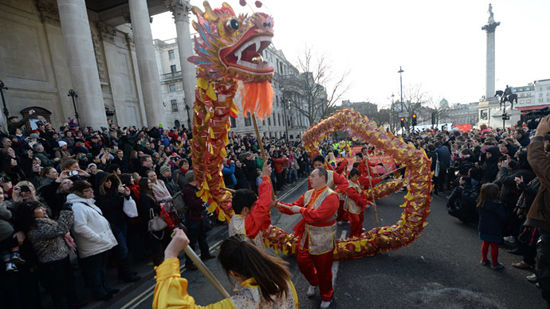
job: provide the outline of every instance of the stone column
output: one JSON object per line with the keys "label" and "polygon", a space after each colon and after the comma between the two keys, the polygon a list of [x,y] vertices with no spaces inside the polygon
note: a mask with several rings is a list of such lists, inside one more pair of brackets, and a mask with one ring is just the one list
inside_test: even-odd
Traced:
{"label": "stone column", "polygon": [[[195,65],[186,60],[193,55],[193,43],[191,39],[190,32],[189,13],[191,9],[191,6],[188,0],[167,0],[165,3],[172,13],[174,18],[177,32],[178,51],[179,55],[183,81],[184,99],[185,106],[192,110],[195,97],[196,73]],[[192,120],[192,116],[187,113],[187,125],[191,124]]]}
{"label": "stone column", "polygon": [[491,101],[491,98],[494,98],[495,94],[495,33],[496,27],[500,25],[500,22],[496,22],[494,21],[491,8],[490,9],[491,15],[488,23],[482,27],[482,30],[485,30],[487,34],[486,53],[486,99]]}
{"label": "stone column", "polygon": [[84,0],[57,0],[63,38],[67,54],[69,67],[73,89],[78,93],[77,108],[82,126],[90,126],[97,129],[107,124],[103,98],[92,40],[88,16]]}
{"label": "stone column", "polygon": [[155,57],[152,34],[150,26],[150,18],[146,0],[129,0],[129,4],[132,27],[139,73],[139,78],[141,82],[141,86],[143,95],[143,99],[147,116],[147,124],[149,127],[158,126],[163,121],[161,104],[162,102],[159,73]]}

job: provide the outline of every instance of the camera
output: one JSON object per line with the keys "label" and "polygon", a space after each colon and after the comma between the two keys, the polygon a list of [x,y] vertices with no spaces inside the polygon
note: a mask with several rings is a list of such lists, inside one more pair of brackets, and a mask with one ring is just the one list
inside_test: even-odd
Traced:
{"label": "camera", "polygon": [[29,186],[27,185],[21,185],[20,187],[20,191],[23,192],[31,192],[31,190]]}
{"label": "camera", "polygon": [[73,171],[69,171],[68,175],[71,176],[77,176],[78,175],[78,171],[74,170]]}

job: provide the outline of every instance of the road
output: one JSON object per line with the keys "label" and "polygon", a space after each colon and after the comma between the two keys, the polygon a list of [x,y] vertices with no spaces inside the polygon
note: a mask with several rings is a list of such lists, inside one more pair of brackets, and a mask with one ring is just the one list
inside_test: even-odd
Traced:
{"label": "road", "polygon": [[[335,295],[333,308],[544,308],[545,304],[540,295],[540,291],[524,278],[530,273],[512,268],[510,264],[519,260],[519,257],[512,255],[501,249],[499,259],[507,268],[502,272],[497,272],[479,265],[481,242],[478,237],[476,229],[465,225],[447,214],[445,206],[446,201],[444,197],[434,196],[431,207],[432,211],[428,219],[429,224],[421,236],[408,247],[371,257],[355,260],[339,262],[336,266]],[[144,280],[130,291],[102,307],[130,309],[139,308],[151,308],[153,291],[155,282],[151,275],[150,279]],[[197,304],[204,305],[221,300],[219,293],[210,285],[205,277],[199,271],[183,271],[183,276],[189,280],[189,294],[194,296]],[[402,208],[398,208],[403,200],[403,191],[377,201],[377,208],[382,224],[392,224],[399,218]],[[311,299],[306,297],[307,282],[298,270],[295,259],[286,257],[299,297],[300,308],[318,308],[321,300],[318,294]],[[272,215],[272,223],[289,231],[299,219],[299,216],[280,215],[275,209]],[[206,264],[218,277],[228,291],[232,290],[231,284],[216,260],[209,260]],[[281,196],[284,201],[294,201],[307,189],[303,181],[293,191]],[[376,226],[372,207],[366,212],[365,227],[370,228]],[[223,230],[210,242],[215,250],[220,243],[228,234]],[[338,227],[338,235],[348,232],[349,226],[345,224]]]}

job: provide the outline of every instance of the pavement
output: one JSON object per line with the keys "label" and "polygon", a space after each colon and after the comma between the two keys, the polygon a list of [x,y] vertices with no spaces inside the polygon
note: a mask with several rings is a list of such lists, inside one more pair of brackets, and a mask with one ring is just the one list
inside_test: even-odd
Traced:
{"label": "pavement", "polygon": [[[499,261],[507,267],[501,273],[479,265],[481,242],[475,228],[464,224],[447,214],[445,196],[434,196],[431,205],[431,213],[427,220],[429,224],[420,237],[407,247],[374,256],[355,260],[341,261],[333,265],[335,289],[333,308],[546,308],[545,303],[536,287],[524,278],[532,272],[511,268],[511,263],[519,261],[520,257],[512,255],[500,248]],[[124,309],[151,308],[155,283],[152,266],[143,264],[140,269],[142,280],[133,284],[118,285],[122,290],[110,302],[88,304],[87,308],[120,308]],[[189,282],[188,291],[199,305],[206,305],[221,300],[222,297],[199,271],[187,271],[182,266],[182,274]],[[399,192],[377,201],[377,209],[382,225],[390,225],[397,221],[403,209],[398,206],[403,202],[404,192]],[[318,308],[321,301],[319,294],[309,299],[305,294],[308,284],[299,271],[294,257],[283,257],[288,263],[299,297],[300,308]],[[303,179],[296,184],[284,188],[278,197],[284,201],[293,201],[306,191],[307,182]],[[284,215],[273,209],[271,223],[289,231],[299,219],[299,215],[291,216]],[[227,226],[218,226],[211,231],[208,238],[213,253],[217,253],[220,244],[227,235]],[[205,262],[228,291],[233,291],[233,286],[217,261],[213,259]],[[365,215],[365,228],[375,228],[374,209],[370,208]],[[349,224],[338,226],[337,236],[348,235]]]}

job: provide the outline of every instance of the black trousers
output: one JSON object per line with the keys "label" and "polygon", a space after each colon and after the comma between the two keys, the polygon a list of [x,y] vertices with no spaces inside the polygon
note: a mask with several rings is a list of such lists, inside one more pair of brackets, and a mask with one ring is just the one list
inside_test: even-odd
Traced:
{"label": "black trousers", "polygon": [[60,260],[47,263],[41,263],[38,268],[40,277],[40,281],[43,286],[51,297],[55,308],[77,308],[78,304],[73,274],[71,264],[68,256],[65,258]]}
{"label": "black trousers", "polygon": [[108,252],[103,252],[98,254],[84,258],[80,258],[79,262],[81,266],[84,277],[88,285],[92,292],[93,297],[98,298],[102,297],[108,294],[111,289],[106,280],[106,272]]}

